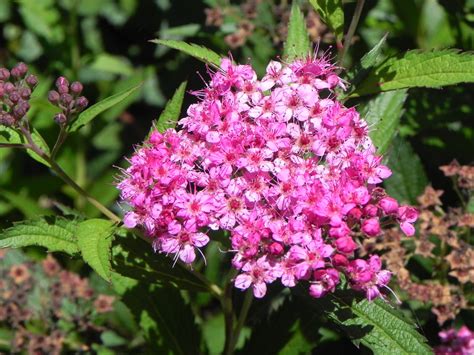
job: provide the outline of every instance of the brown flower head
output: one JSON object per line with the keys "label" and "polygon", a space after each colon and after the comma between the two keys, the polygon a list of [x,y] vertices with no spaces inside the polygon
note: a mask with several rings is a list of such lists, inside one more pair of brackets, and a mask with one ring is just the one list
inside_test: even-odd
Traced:
{"label": "brown flower head", "polygon": [[109,312],[113,310],[113,304],[115,300],[115,296],[103,295],[105,294],[100,294],[94,302],[94,306],[97,312],[100,313],[105,313]]}
{"label": "brown flower head", "polygon": [[444,173],[445,176],[449,177],[453,176],[458,175],[461,167],[457,160],[453,160],[449,165],[440,166],[440,170]]}
{"label": "brown flower head", "polygon": [[425,188],[425,189],[423,194],[417,198],[417,200],[420,204],[422,208],[425,208],[433,206],[441,206],[442,204],[441,200],[438,198],[443,194],[443,190],[436,190],[430,185]]}
{"label": "brown flower head", "polygon": [[20,284],[26,281],[30,278],[30,274],[26,265],[22,264],[17,264],[19,265],[14,265],[10,268],[9,275],[16,284]]}

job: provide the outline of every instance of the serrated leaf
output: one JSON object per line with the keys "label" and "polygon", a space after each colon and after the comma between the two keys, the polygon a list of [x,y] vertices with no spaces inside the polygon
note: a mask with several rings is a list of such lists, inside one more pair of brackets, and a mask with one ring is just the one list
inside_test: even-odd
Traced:
{"label": "serrated leaf", "polygon": [[0,248],[17,248],[35,245],[47,248],[50,252],[61,251],[71,255],[79,252],[75,236],[76,222],[67,220],[60,217],[45,217],[37,220],[28,220],[16,223],[11,227],[3,231],[0,235]]}
{"label": "serrated leaf", "polygon": [[110,108],[118,104],[124,100],[137,90],[141,85],[138,85],[133,87],[102,100],[81,113],[75,121],[69,126],[68,131],[72,132],[76,131],[91,121],[100,114]]}
{"label": "serrated leaf", "polygon": [[324,299],[316,301],[319,306],[323,308],[323,312],[345,332],[355,344],[361,343],[371,349],[374,355],[387,355],[391,354],[395,355],[408,354],[432,354],[431,348],[427,345],[426,340],[416,329],[413,323],[405,318],[403,314],[385,301],[378,299],[371,301],[357,297],[351,292],[339,292],[328,296]]}
{"label": "serrated leaf", "polygon": [[108,220],[100,219],[89,219],[78,224],[77,231],[77,242],[83,258],[86,263],[90,266],[102,277],[106,280],[110,282],[111,272],[111,248],[115,227],[114,223]]}
{"label": "serrated leaf", "polygon": [[37,201],[33,199],[23,192],[26,191],[14,192],[8,191],[0,188],[0,193],[3,198],[10,202],[11,205],[21,211],[26,218],[37,218],[42,215],[48,214],[52,214],[46,209],[39,206]]}
{"label": "serrated leaf", "polygon": [[175,92],[173,96],[168,102],[165,107],[156,123],[156,127],[159,132],[163,133],[166,129],[171,128],[175,128],[176,124],[180,117],[181,109],[184,98],[187,83],[186,81],[181,84]]}
{"label": "serrated leaf", "polygon": [[403,106],[407,96],[407,90],[396,90],[396,91],[381,93],[367,103],[361,115],[367,122],[370,128],[369,133],[370,137],[377,148],[378,154],[384,154],[389,146],[393,138],[400,121],[400,118],[403,113]]}
{"label": "serrated leaf", "polygon": [[423,52],[417,51],[409,51],[404,54],[391,57],[386,60],[372,70],[368,76],[350,96],[355,97],[386,91],[415,87],[427,87],[434,88],[466,82],[474,82],[474,56],[471,52],[460,53],[459,50],[446,50]]}
{"label": "serrated leaf", "polygon": [[419,157],[413,150],[410,144],[401,138],[396,138],[388,155],[387,164],[392,171],[392,175],[388,179],[384,181],[384,185],[388,193],[399,201],[406,203],[415,204],[417,198],[424,190],[428,182],[424,169]]}
{"label": "serrated leaf", "polygon": [[219,67],[221,62],[221,56],[209,49],[205,47],[198,45],[181,41],[173,40],[155,39],[150,42],[162,45],[167,47],[181,51],[198,59],[206,63]]}
{"label": "serrated leaf", "polygon": [[154,353],[193,354],[197,354],[201,353],[201,333],[195,322],[195,317],[189,304],[185,302],[178,289],[169,287],[160,287],[122,277],[115,273],[112,275],[113,285],[120,285],[115,289],[121,296],[123,302],[128,306],[144,333],[144,335],[148,342],[149,350]]}
{"label": "serrated leaf", "polygon": [[290,16],[288,27],[288,33],[287,38],[284,45],[284,53],[283,53],[285,60],[291,61],[296,58],[301,58],[305,57],[310,53],[311,49],[307,30],[306,26],[306,22],[304,16],[299,7],[296,1],[293,1]]}
{"label": "serrated leaf", "polygon": [[113,249],[112,268],[119,274],[128,278],[154,284],[173,286],[188,290],[209,292],[210,286],[185,267],[178,263],[173,266],[173,262],[172,258],[154,252],[151,245],[131,233],[127,233],[127,235],[123,236],[118,235],[113,242]]}
{"label": "serrated leaf", "polygon": [[342,0],[310,0],[311,5],[313,6],[314,10],[318,12],[323,22],[327,24],[329,28],[333,31],[339,41],[343,38],[344,24],[344,18],[343,5]]}

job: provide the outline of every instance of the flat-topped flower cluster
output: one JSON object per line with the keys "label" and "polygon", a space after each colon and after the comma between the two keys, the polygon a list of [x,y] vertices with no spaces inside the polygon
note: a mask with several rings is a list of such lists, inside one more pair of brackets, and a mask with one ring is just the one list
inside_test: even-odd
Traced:
{"label": "flat-topped flower cluster", "polygon": [[358,241],[382,234],[381,223],[399,223],[406,235],[413,235],[417,211],[410,206],[401,206],[378,185],[392,173],[383,165],[368,135],[368,127],[354,108],[346,108],[332,96],[333,89],[345,85],[327,59],[310,57],[286,64],[274,61],[269,64],[265,75],[260,81],[250,65],[234,65],[230,59],[223,59],[219,70],[211,73],[211,79],[204,89],[195,93],[200,101],[187,109],[187,116],[179,120],[180,130],[169,129],[162,134],[155,130],[130,159],[130,164],[118,185],[123,200],[132,207],[123,220],[126,227],[141,226],[153,241],[154,250],[172,255],[190,265],[210,239],[208,233],[212,229],[229,231],[233,256],[232,266],[240,271],[234,282],[240,290],[252,287],[255,297],[264,297],[268,285],[278,280],[285,286],[292,287],[299,282],[307,283],[311,296],[320,297],[335,290],[343,275],[353,289],[364,291],[368,299],[375,299],[390,280],[390,272],[383,269],[377,254],[364,259],[357,257]]}

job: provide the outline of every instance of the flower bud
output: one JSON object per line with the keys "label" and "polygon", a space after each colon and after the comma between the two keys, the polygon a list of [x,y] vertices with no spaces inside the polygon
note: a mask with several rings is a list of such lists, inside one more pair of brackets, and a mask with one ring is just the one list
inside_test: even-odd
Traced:
{"label": "flower bud", "polygon": [[362,225],[362,231],[367,235],[372,237],[377,235],[380,234],[381,230],[379,222],[377,218],[371,218],[366,220],[365,220]]}
{"label": "flower bud", "polygon": [[397,201],[394,198],[390,197],[385,197],[379,201],[379,207],[383,210],[385,214],[388,214],[397,213],[398,209],[399,206]]}
{"label": "flower bud", "polygon": [[280,243],[274,242],[269,246],[269,250],[271,254],[275,255],[279,255],[283,253],[284,250],[283,247]]}
{"label": "flower bud", "polygon": [[73,95],[78,95],[82,92],[83,88],[83,85],[79,82],[76,81],[71,84],[70,88]]}
{"label": "flower bud", "polygon": [[28,71],[28,68],[26,64],[22,62],[20,62],[11,70],[11,74],[14,78],[18,79],[24,77]]}
{"label": "flower bud", "polygon": [[9,94],[13,91],[15,90],[15,86],[12,83],[8,82],[4,84],[4,89],[7,94]]}
{"label": "flower bud", "polygon": [[62,85],[58,86],[58,92],[61,94],[68,94],[69,92],[69,87],[65,85]]}
{"label": "flower bud", "polygon": [[1,112],[0,115],[0,125],[6,126],[9,127],[14,125],[16,121],[14,117],[10,114],[5,112]]}
{"label": "flower bud", "polygon": [[339,254],[335,254],[332,258],[332,263],[334,267],[338,268],[342,268],[346,267],[349,263],[349,262],[346,256]]}
{"label": "flower bud", "polygon": [[66,123],[67,121],[67,117],[63,113],[59,113],[54,116],[54,120],[57,124],[62,125]]}
{"label": "flower bud", "polygon": [[88,101],[83,95],[75,100],[76,107],[78,111],[82,111],[84,109],[88,106]]}
{"label": "flower bud", "polygon": [[21,98],[26,99],[26,100],[30,98],[31,93],[31,89],[27,87],[23,87],[19,89],[18,92],[21,97]]}
{"label": "flower bud", "polygon": [[27,101],[21,100],[12,110],[12,112],[15,117],[15,118],[20,119],[25,116],[30,107],[29,103]]}
{"label": "flower bud", "polygon": [[10,71],[8,69],[4,68],[0,68],[0,81],[7,81],[9,79],[10,75]]}
{"label": "flower bud", "polygon": [[0,83],[0,100],[1,100],[5,93],[4,85],[1,81]]}
{"label": "flower bud", "polygon": [[26,77],[25,81],[30,88],[33,89],[37,86],[38,82],[38,80],[36,76],[31,74]]}
{"label": "flower bud", "polygon": [[378,210],[378,209],[375,205],[371,204],[369,204],[364,207],[364,212],[365,216],[369,217],[373,217],[377,216]]}
{"label": "flower bud", "polygon": [[355,243],[351,237],[341,237],[343,238],[338,238],[335,243],[336,245],[337,250],[345,254],[349,254],[353,252],[357,248],[357,244]]}
{"label": "flower bud", "polygon": [[13,91],[9,94],[9,97],[10,101],[16,104],[21,98],[21,97],[17,90]]}
{"label": "flower bud", "polygon": [[52,104],[57,105],[59,101],[60,97],[59,93],[57,91],[51,90],[48,94],[48,99]]}
{"label": "flower bud", "polygon": [[65,77],[61,76],[62,77],[58,77],[55,83],[56,87],[59,89],[60,86],[69,86],[69,82],[68,81]]}
{"label": "flower bud", "polygon": [[61,103],[62,103],[66,106],[67,106],[73,101],[73,97],[69,94],[68,93],[64,93],[60,95],[60,99]]}

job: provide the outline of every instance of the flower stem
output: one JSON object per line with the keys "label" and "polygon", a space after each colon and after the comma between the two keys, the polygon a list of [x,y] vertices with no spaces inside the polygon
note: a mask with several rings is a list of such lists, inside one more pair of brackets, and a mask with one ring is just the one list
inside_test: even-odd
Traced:
{"label": "flower stem", "polygon": [[60,148],[64,142],[67,136],[66,125],[61,125],[60,131],[58,137],[54,146],[51,153],[51,159],[53,159],[54,160]]}
{"label": "flower stem", "polygon": [[357,0],[355,11],[353,16],[347,33],[344,39],[343,48],[338,61],[339,65],[343,66],[344,59],[347,54],[349,48],[357,27],[362,11],[365,1],[366,0]]}
{"label": "flower stem", "polygon": [[232,336],[232,339],[229,350],[230,350],[230,353],[233,353],[235,347],[239,339],[240,334],[243,327],[253,300],[253,293],[252,288],[248,288],[246,292],[244,300],[238,320]]}
{"label": "flower stem", "polygon": [[233,315],[232,292],[232,282],[233,278],[237,275],[238,271],[234,269],[232,269],[227,276],[227,280],[224,292],[221,298],[221,304],[224,315],[225,325],[225,344],[223,354],[232,354],[233,350],[231,346],[233,334]]}

